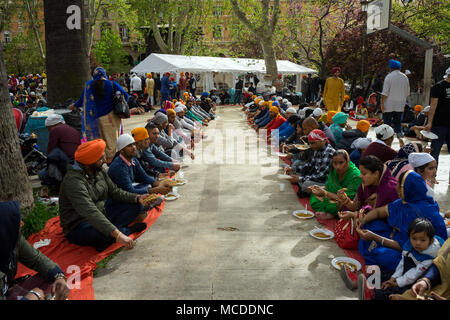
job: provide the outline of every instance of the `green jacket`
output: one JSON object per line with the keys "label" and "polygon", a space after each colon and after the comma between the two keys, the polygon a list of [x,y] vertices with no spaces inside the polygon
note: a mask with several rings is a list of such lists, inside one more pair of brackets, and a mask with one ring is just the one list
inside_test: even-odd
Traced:
{"label": "green jacket", "polygon": [[[339,190],[343,188],[347,188],[346,193],[350,199],[354,198],[359,187],[362,181],[360,177],[360,171],[350,160],[349,164],[349,168],[345,174],[342,181],[339,180],[339,177],[335,169],[331,166],[330,172],[326,183],[325,188],[328,192],[335,193]],[[326,212],[337,216],[338,211],[338,207],[336,203],[332,203],[325,197],[323,202],[318,199],[312,194],[310,198],[311,208],[317,212]]]}
{"label": "green jacket", "polygon": [[[17,267],[18,261],[30,269],[38,272],[42,276],[52,282],[54,281],[54,277],[59,273],[63,273],[59,266],[27,242],[27,240],[20,234],[19,240],[13,252],[12,262],[10,265],[10,269],[9,274],[15,276],[17,272]],[[5,274],[0,271],[0,300],[6,299],[6,292],[14,279],[7,278]]]}
{"label": "green jacket", "polygon": [[82,222],[86,221],[97,230],[107,236],[117,228],[107,219],[105,209],[105,203],[108,197],[118,202],[129,203],[135,203],[137,194],[126,192],[114,184],[103,168],[95,173],[94,176],[89,176],[76,162],[69,165],[68,170],[64,178],[60,188],[59,201],[60,221],[64,234],[67,235]]}

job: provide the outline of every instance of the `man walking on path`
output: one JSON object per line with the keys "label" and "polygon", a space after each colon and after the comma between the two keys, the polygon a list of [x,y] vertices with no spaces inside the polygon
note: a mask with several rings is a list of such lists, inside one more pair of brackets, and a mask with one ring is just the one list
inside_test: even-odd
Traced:
{"label": "man walking on path", "polygon": [[344,102],[345,90],[344,81],[339,77],[341,70],[339,67],[334,67],[331,72],[332,76],[327,79],[323,90],[323,98],[327,111],[339,111]]}
{"label": "man walking on path", "polygon": [[[431,154],[436,160],[438,162],[440,152],[443,144],[446,143],[449,150],[450,150],[450,124],[449,120],[450,116],[450,66],[444,75],[444,79],[434,85],[431,90],[431,99],[428,123],[425,127],[425,131],[430,131],[437,135],[438,139],[432,140],[431,147]],[[450,183],[450,176],[449,181]]]}
{"label": "man walking on path", "polygon": [[402,115],[405,108],[406,100],[410,93],[409,79],[405,74],[401,72],[401,62],[391,59],[389,62],[389,66],[392,70],[386,77],[384,81],[381,102],[381,110],[383,114],[383,123],[393,127],[397,137],[403,137],[401,126]]}

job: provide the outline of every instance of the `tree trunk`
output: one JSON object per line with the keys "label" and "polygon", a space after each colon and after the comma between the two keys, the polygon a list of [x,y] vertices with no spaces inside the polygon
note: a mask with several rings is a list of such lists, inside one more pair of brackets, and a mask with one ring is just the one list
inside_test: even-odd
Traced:
{"label": "tree trunk", "polygon": [[36,12],[36,8],[37,7],[33,6],[33,11],[30,5],[29,0],[26,0],[27,11],[29,16],[32,29],[37,43],[41,57],[44,61],[45,59],[45,55],[40,36],[38,28],[36,24],[36,20],[34,15]]}
{"label": "tree trunk", "polygon": [[[46,66],[48,81],[47,101],[50,106],[59,103],[64,103],[68,98],[78,99],[90,74],[90,68],[87,44],[86,29],[83,0],[44,0],[45,27],[46,49]],[[75,13],[67,13],[68,6],[77,6],[81,9],[80,16]],[[78,27],[74,28],[73,21],[79,22]],[[73,29],[68,29],[69,25]]]}
{"label": "tree trunk", "polygon": [[19,200],[22,209],[32,208],[34,202],[32,188],[27,173],[24,161],[20,149],[17,131],[8,90],[6,70],[3,54],[3,48],[0,42],[0,114],[2,114],[0,120],[0,201],[13,200]]}
{"label": "tree trunk", "polygon": [[272,36],[262,37],[261,41],[264,57],[266,68],[266,74],[270,75],[271,76],[270,80],[273,81],[277,79],[277,74],[278,72],[276,56],[273,46],[273,41]]}

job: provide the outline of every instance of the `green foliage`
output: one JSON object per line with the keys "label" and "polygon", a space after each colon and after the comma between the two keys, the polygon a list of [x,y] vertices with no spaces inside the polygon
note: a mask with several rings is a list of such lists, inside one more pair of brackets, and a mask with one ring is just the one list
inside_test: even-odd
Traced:
{"label": "green foliage", "polygon": [[96,43],[93,52],[96,60],[108,73],[115,72],[123,72],[128,70],[130,66],[128,64],[127,57],[128,53],[124,50],[122,42],[119,35],[115,34],[112,30],[105,29],[102,33],[100,41]]}
{"label": "green foliage", "polygon": [[25,33],[21,32],[14,36],[11,42],[5,45],[5,51],[4,55],[7,72],[16,74],[35,73],[41,73],[45,68],[45,62],[40,55],[39,50],[34,37],[31,32]]}
{"label": "green foliage", "polygon": [[58,205],[49,207],[44,203],[40,202],[35,196],[34,207],[31,211],[22,213],[24,224],[22,229],[22,233],[26,239],[31,235],[40,231],[44,228],[48,220],[58,215],[59,213],[59,209]]}
{"label": "green foliage", "polygon": [[450,26],[450,1],[446,0],[417,0],[406,3],[393,1],[392,6],[392,10],[391,21],[397,24],[407,24],[416,34],[420,38],[435,44],[441,48],[443,54],[450,54]]}

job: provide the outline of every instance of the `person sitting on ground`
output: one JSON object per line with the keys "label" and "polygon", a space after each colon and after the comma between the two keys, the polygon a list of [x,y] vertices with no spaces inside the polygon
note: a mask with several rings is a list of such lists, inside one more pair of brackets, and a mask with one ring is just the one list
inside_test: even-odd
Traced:
{"label": "person sitting on ground", "polygon": [[47,117],[45,124],[49,132],[49,137],[47,149],[47,167],[41,170],[38,174],[42,185],[46,185],[59,191],[59,186],[62,181],[67,169],[69,162],[74,159],[75,151],[81,143],[80,134],[77,130],[66,124],[62,116],[57,114],[52,114]]}
{"label": "person sitting on ground", "polygon": [[336,148],[343,149],[350,153],[353,151],[352,144],[355,140],[359,138],[363,138],[367,137],[368,132],[370,128],[370,124],[368,121],[364,120],[359,120],[356,125],[356,129],[354,129],[346,130],[342,132],[342,136],[339,142],[340,143],[336,143]]}
{"label": "person sitting on ground", "polygon": [[152,168],[156,170],[161,173],[164,173],[168,171],[172,171],[176,172],[180,170],[181,166],[180,163],[173,159],[157,147],[156,143],[158,139],[159,135],[159,130],[157,126],[153,124],[148,124],[146,128],[137,128],[132,131],[132,134],[137,137],[139,141],[148,139],[149,145],[147,148],[140,150],[142,154],[141,158]]}
{"label": "person sitting on ground", "polygon": [[[291,108],[289,108],[286,113],[288,118],[287,119],[284,124],[279,127],[278,130],[279,143],[285,142],[294,132],[295,130],[295,125],[300,119],[300,117],[296,115],[295,109]],[[272,139],[274,136],[276,131],[272,131],[271,136],[272,134]]]}
{"label": "person sitting on ground", "polygon": [[262,105],[263,110],[266,110],[265,112],[263,111],[264,115],[260,117],[258,118],[260,119],[255,119],[254,125],[252,127],[257,130],[262,127],[266,126],[272,119],[270,116],[270,114],[269,110],[272,105],[271,106],[271,102],[265,101]]}
{"label": "person sitting on ground", "polygon": [[369,155],[373,155],[379,158],[384,163],[395,158],[397,156],[397,152],[391,148],[392,143],[394,139],[395,132],[389,125],[383,124],[375,128],[375,132],[376,134],[377,140],[373,142],[367,147],[361,157],[365,157]]}
{"label": "person sitting on ground", "polygon": [[329,111],[326,113],[327,117],[326,119],[327,119],[325,124],[329,127],[330,126],[333,124],[333,120],[332,119],[337,113],[337,111]]}
{"label": "person sitting on ground", "polygon": [[332,118],[333,122],[333,123],[330,127],[330,129],[334,136],[336,145],[340,142],[344,128],[350,130],[351,128],[347,123],[348,118],[348,114],[347,114],[343,112],[339,112]]}
{"label": "person sitting on ground", "polygon": [[313,111],[312,116],[318,121],[316,122],[320,122],[321,117],[322,119],[323,113],[323,112],[321,108],[315,108]]}
{"label": "person sitting on ground", "polygon": [[401,259],[390,279],[382,283],[380,289],[369,290],[364,283],[366,280],[364,275],[361,277],[359,289],[359,297],[363,300],[373,299],[374,300],[389,300],[392,294],[401,294],[412,287],[417,280],[424,275],[426,271],[432,264],[444,242],[444,240],[435,234],[434,228],[432,224],[429,220],[421,218],[416,218],[410,225],[408,229],[409,240],[402,246],[402,252]]}
{"label": "person sitting on ground", "polygon": [[[118,138],[117,147],[118,152],[115,158],[109,167],[108,174],[112,181],[121,189],[131,193],[140,194],[167,194],[172,189],[165,185],[161,185],[160,182],[146,174],[139,161],[135,158],[137,150],[134,138],[128,134],[123,134]],[[112,201],[115,206],[120,206],[123,204],[108,199],[107,204],[108,206],[108,201]]]}
{"label": "person sitting on ground", "polygon": [[191,131],[183,129],[181,123],[177,118],[177,115],[175,109],[171,109],[167,111],[167,115],[169,123],[173,125],[174,129],[174,136],[175,134],[180,138],[181,138],[184,143],[184,144],[189,145],[194,146],[194,141],[192,140],[193,136],[193,134]]}
{"label": "person sitting on ground", "polygon": [[334,152],[332,159],[332,165],[324,188],[315,185],[310,187],[310,191],[312,194],[310,199],[311,207],[316,212],[315,216],[319,219],[324,220],[338,217],[338,210],[343,209],[343,204],[339,202],[337,195],[338,190],[346,188],[346,193],[350,198],[354,198],[361,183],[360,172],[358,168],[351,162],[347,151],[341,149]]}
{"label": "person sitting on ground", "polygon": [[423,149],[422,145],[420,143],[416,143],[412,142],[405,145],[400,149],[396,157],[392,160],[385,163],[391,171],[391,173],[397,180],[401,173],[409,170],[413,170],[413,168],[410,164],[408,158],[411,153],[421,153]]}
{"label": "person sitting on ground", "polygon": [[144,108],[140,105],[138,99],[138,95],[135,93],[134,93],[130,95],[127,102],[129,106],[130,112],[131,115],[135,115],[144,114],[145,112]]}
{"label": "person sitting on ground", "polygon": [[354,115],[355,118],[361,120],[366,120],[369,118],[369,114],[363,97],[359,96],[361,97],[358,97],[357,104]]}
{"label": "person sitting on ground", "polygon": [[359,250],[365,260],[365,265],[378,265],[381,270],[381,281],[389,280],[401,259],[402,248],[409,239],[408,233],[408,229],[412,222],[418,217],[424,218],[430,221],[434,228],[436,235],[445,240],[447,239],[447,230],[443,219],[439,213],[439,206],[432,198],[426,195],[426,185],[422,177],[418,174],[412,171],[407,171],[401,174],[399,182],[397,186],[397,192],[400,198],[389,204],[372,210],[357,220],[357,231],[360,236]]}
{"label": "person sitting on ground", "polygon": [[23,297],[22,300],[45,300],[45,294],[42,288],[35,288],[30,291],[21,288],[19,292],[15,290],[20,284],[14,285],[16,275],[19,262],[28,268],[37,271],[40,277],[45,278],[51,286],[51,292],[55,300],[66,300],[70,291],[69,287],[67,286],[65,274],[58,265],[31,245],[22,234],[22,228],[24,224],[21,218],[20,205],[18,201],[5,201],[0,203],[0,240],[1,244],[0,253],[0,300],[13,299],[17,299],[19,295]]}
{"label": "person sitting on ground", "polygon": [[309,187],[313,185],[324,186],[329,173],[331,161],[335,150],[329,143],[328,139],[323,131],[316,129],[309,133],[308,140],[310,148],[313,152],[312,156],[310,160],[297,167],[292,168],[288,167],[286,169],[286,174],[291,175],[290,182],[299,184],[299,196],[304,197],[309,196],[310,192]]}
{"label": "person sitting on ground", "polygon": [[439,300],[450,300],[450,285],[449,281],[450,273],[450,240],[448,239],[443,245],[439,251],[437,256],[433,261],[430,267],[426,272],[423,277],[416,281],[410,290],[408,290],[401,295],[394,294],[390,296],[390,300],[426,300],[430,299]]}
{"label": "person sitting on ground", "polygon": [[[143,231],[147,227],[145,223],[137,223],[128,227],[139,215],[145,213],[143,204],[149,195],[141,195],[124,191],[114,184],[103,167],[106,159],[105,154],[106,143],[101,139],[90,141],[79,146],[75,153],[75,161],[69,165],[68,171],[61,185],[59,197],[59,207],[60,223],[64,234],[69,242],[82,246],[93,246],[97,251],[102,251],[115,242],[119,242],[131,250],[134,246],[134,241],[129,236],[130,234]],[[106,203],[108,198],[127,205],[117,207],[111,206],[111,202]]]}
{"label": "person sitting on ground", "polygon": [[325,133],[328,139],[330,145],[334,148],[335,144],[335,138],[332,132],[329,127],[322,123],[318,123],[313,117],[306,117],[302,124],[303,132],[304,136],[308,136],[310,132],[316,129],[318,129]]}
{"label": "person sitting on ground", "polygon": [[227,91],[226,89],[222,89],[221,93],[219,95],[220,100],[222,105],[226,105],[230,104],[230,99],[231,99],[230,95]]}
{"label": "person sitting on ground", "polygon": [[343,112],[348,113],[352,110],[353,110],[353,100],[351,100],[349,95],[345,95],[344,97],[344,101],[342,109]]}
{"label": "person sitting on ground", "polygon": [[[174,176],[176,172],[170,169],[168,173],[164,172],[167,170],[158,170],[147,162],[143,157],[143,152],[150,148],[151,141],[148,132],[145,128],[136,128],[132,131],[132,135],[136,143],[136,158],[139,162],[141,166],[147,174],[155,180],[160,180]],[[169,157],[157,148],[157,152],[158,152],[166,157]],[[159,129],[158,132],[154,137],[155,142],[159,133]]]}
{"label": "person sitting on ground", "polygon": [[255,113],[251,114],[248,115],[248,120],[254,129],[256,129],[257,122],[261,121],[261,119],[267,115],[265,114],[269,112],[268,108],[269,104],[269,103],[263,100],[260,100],[258,104],[258,109]]}
{"label": "person sitting on ground", "polygon": [[359,167],[359,163],[362,154],[367,147],[372,142],[371,138],[357,138],[351,145],[351,149],[350,158],[353,163],[358,167]]}
{"label": "person sitting on ground", "polygon": [[402,125],[404,132],[405,136],[410,137],[420,137],[421,135],[420,133],[418,136],[416,131],[417,127],[422,127],[422,128],[426,125],[428,114],[430,108],[429,105],[426,109],[422,110],[422,106],[417,104],[414,108],[414,118],[411,122],[407,123],[402,123]]}
{"label": "person sitting on ground", "polygon": [[[302,123],[304,120],[300,118],[295,122],[294,126],[295,130],[285,141],[280,143],[280,148],[284,153],[285,151],[283,150],[289,150],[291,154],[292,153],[296,153],[301,152],[293,145],[298,144],[307,144],[307,136],[305,137],[303,133]],[[292,160],[290,157],[287,159]]]}
{"label": "person sitting on ground", "polygon": [[435,159],[430,154],[421,152],[413,152],[408,155],[408,161],[411,169],[418,173],[425,181],[427,185],[427,195],[434,198],[434,191],[432,187],[436,182],[437,167],[437,163]]}
{"label": "person sitting on ground", "polygon": [[286,119],[282,116],[280,115],[278,106],[273,105],[269,110],[272,120],[265,128],[267,131],[267,137],[270,137],[273,130],[277,130],[280,126],[286,122]]}
{"label": "person sitting on ground", "polygon": [[202,124],[206,124],[210,121],[215,119],[215,117],[212,113],[208,113],[204,110],[198,105],[192,104],[188,104],[189,111],[199,118],[204,123]]}

